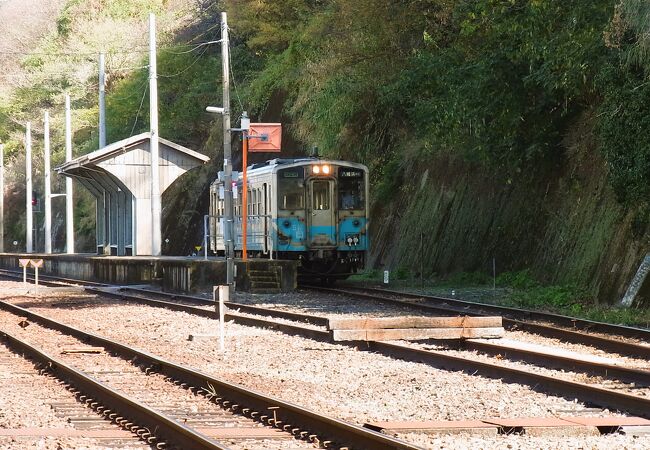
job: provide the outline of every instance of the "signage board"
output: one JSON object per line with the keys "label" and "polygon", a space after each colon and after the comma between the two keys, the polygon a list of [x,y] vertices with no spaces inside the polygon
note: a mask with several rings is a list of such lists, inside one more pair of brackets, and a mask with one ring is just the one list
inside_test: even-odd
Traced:
{"label": "signage board", "polygon": [[251,123],[248,135],[248,152],[281,152],[281,143],[282,127],[281,123]]}

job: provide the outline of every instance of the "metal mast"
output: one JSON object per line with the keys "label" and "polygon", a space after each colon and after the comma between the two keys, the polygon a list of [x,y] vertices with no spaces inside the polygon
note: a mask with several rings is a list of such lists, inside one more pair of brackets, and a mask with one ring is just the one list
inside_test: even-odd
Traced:
{"label": "metal mast", "polygon": [[105,105],[105,57],[104,53],[100,53],[99,58],[99,129],[99,148],[102,148],[106,146],[106,128]]}
{"label": "metal mast", "polygon": [[157,81],[156,54],[155,19],[155,15],[150,12],[149,19],[149,35],[150,39],[149,54],[150,107],[150,143],[151,165],[151,207],[152,217],[151,256],[161,256],[161,202],[159,168],[159,147]]}
{"label": "metal mast", "polygon": [[234,280],[234,218],[232,182],[231,128],[230,117],[229,54],[229,38],[227,20],[227,13],[221,12],[222,63],[223,108],[223,131],[224,145],[223,149],[224,157],[224,193],[226,222],[224,232],[227,272],[227,283],[232,291]]}
{"label": "metal mast", "polygon": [[45,249],[45,253],[52,253],[52,238],[51,227],[52,221],[51,214],[52,210],[51,205],[51,165],[50,160],[51,152],[50,147],[49,124],[49,115],[48,111],[45,111],[44,116],[44,169],[45,175],[44,198],[44,213],[45,239],[44,243]]}
{"label": "metal mast", "polygon": [[2,143],[0,143],[0,253],[4,253],[4,147]]}
{"label": "metal mast", "polygon": [[[72,179],[66,176],[66,252],[70,254],[74,253],[73,211],[73,192]],[[70,96],[66,93],[65,100],[65,146],[66,162],[72,161],[72,138],[71,117]]]}
{"label": "metal mast", "polygon": [[25,174],[26,184],[26,253],[33,253],[33,246],[32,242],[33,236],[33,216],[32,199],[33,195],[32,190],[32,170],[31,125],[28,121],[26,125],[25,146],[26,150],[25,162],[26,170]]}

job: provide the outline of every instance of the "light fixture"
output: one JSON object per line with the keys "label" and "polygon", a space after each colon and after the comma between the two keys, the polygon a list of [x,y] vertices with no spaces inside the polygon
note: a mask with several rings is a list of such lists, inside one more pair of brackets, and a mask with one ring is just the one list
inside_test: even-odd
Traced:
{"label": "light fixture", "polygon": [[330,167],[327,165],[323,165],[322,168],[323,174],[329,174],[330,172]]}
{"label": "light fixture", "polygon": [[316,165],[314,165],[312,170],[314,174],[319,174],[320,172],[320,167]]}

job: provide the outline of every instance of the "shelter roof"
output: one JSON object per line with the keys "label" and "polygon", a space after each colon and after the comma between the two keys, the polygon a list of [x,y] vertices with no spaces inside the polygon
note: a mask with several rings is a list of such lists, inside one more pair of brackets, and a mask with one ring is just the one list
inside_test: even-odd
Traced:
{"label": "shelter roof", "polygon": [[[85,166],[89,166],[97,164],[105,160],[124,153],[146,141],[150,140],[151,136],[150,132],[146,132],[115,142],[97,150],[69,161],[56,168],[57,173],[64,173]],[[159,137],[159,142],[164,145],[172,149],[184,154],[191,159],[195,159],[197,162],[204,163],[208,161],[209,157],[185,147],[163,138]]]}

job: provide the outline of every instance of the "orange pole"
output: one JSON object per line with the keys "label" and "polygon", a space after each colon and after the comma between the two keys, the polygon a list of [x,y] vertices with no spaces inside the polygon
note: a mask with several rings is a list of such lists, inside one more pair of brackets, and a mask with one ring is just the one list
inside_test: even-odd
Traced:
{"label": "orange pole", "polygon": [[247,221],[248,217],[247,210],[247,163],[248,141],[248,136],[246,131],[243,131],[243,140],[242,144],[243,150],[243,178],[242,201],[242,259],[247,261]]}

